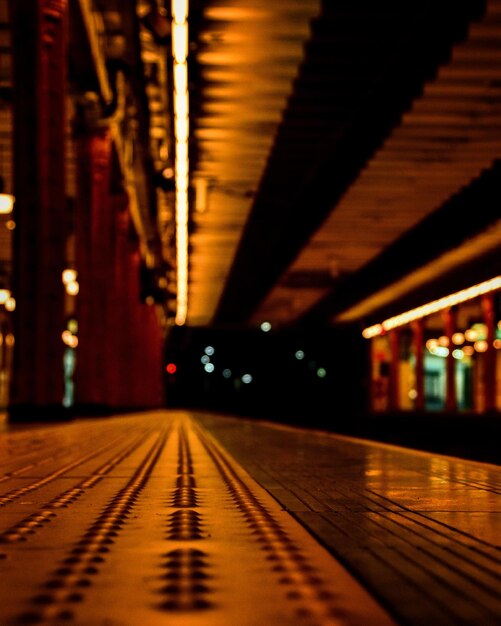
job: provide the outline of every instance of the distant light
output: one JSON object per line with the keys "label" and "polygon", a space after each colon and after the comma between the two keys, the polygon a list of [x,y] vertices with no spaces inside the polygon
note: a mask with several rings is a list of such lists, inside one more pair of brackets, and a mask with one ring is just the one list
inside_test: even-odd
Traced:
{"label": "distant light", "polygon": [[418,394],[417,390],[415,389],[410,389],[408,393],[408,395],[409,399],[414,400],[417,398]]}
{"label": "distant light", "polygon": [[371,338],[378,335],[382,334],[384,331],[382,324],[375,324],[375,325],[365,328],[362,332],[363,337],[367,339]]}
{"label": "distant light", "polygon": [[72,282],[76,281],[77,277],[77,271],[73,269],[68,268],[62,271],[62,280],[63,284],[67,285]]}
{"label": "distant light", "polygon": [[471,346],[467,345],[462,348],[463,352],[466,356],[471,356],[474,354],[474,350],[473,346]]}
{"label": "distant light", "polygon": [[486,352],[488,348],[488,344],[487,341],[483,340],[479,340],[474,343],[474,350],[481,353]]}
{"label": "distant light", "polygon": [[15,200],[13,195],[9,194],[0,193],[0,214],[6,214],[11,213],[13,209],[14,201]]}
{"label": "distant light", "polygon": [[477,331],[478,335],[477,339],[486,339],[487,335],[487,327],[485,323],[474,323],[471,328]]}
{"label": "distant light", "polygon": [[452,335],[452,342],[456,345],[461,345],[465,342],[465,338],[464,334],[460,332],[457,332]]}
{"label": "distant light", "polygon": [[319,378],[325,378],[327,374],[326,370],[324,368],[320,367],[321,368],[318,368],[316,373]]}
{"label": "distant light", "polygon": [[173,374],[177,371],[177,367],[175,363],[170,362],[170,363],[167,364],[165,369],[168,374]]}
{"label": "distant light", "polygon": [[172,33],[172,50],[174,59],[176,63],[182,63],[186,61],[188,53],[188,30],[186,22],[178,23],[174,21]]}
{"label": "distant light", "polygon": [[231,377],[232,373],[230,369],[226,368],[225,368],[222,373],[223,377],[227,379],[229,379]]}
{"label": "distant light", "polygon": [[501,349],[501,339],[495,339],[493,343],[494,348],[497,349]]}
{"label": "distant light", "polygon": [[0,291],[0,304],[4,304],[8,301],[11,296],[11,293],[9,289],[1,288]]}
{"label": "distant light", "polygon": [[64,330],[66,331],[63,331],[61,336],[63,343],[69,347],[74,348],[78,347],[78,338],[74,335],[68,330]]}
{"label": "distant light", "polygon": [[201,358],[201,362],[202,364],[206,364],[210,362],[210,357],[207,355],[203,355]]}
{"label": "distant light", "polygon": [[68,320],[67,325],[68,330],[74,334],[76,334],[78,331],[78,322],[76,319],[72,318]]}
{"label": "distant light", "polygon": [[5,344],[10,347],[14,346],[15,342],[15,338],[13,334],[12,333],[8,333],[5,337]]}
{"label": "distant light", "polygon": [[6,310],[10,312],[14,311],[16,307],[16,301],[14,297],[10,296],[7,300],[4,305]]}
{"label": "distant light", "polygon": [[478,331],[474,329],[469,329],[465,331],[465,337],[467,341],[471,341],[471,342],[475,341],[478,337]]}
{"label": "distant light", "polygon": [[452,355],[454,358],[460,360],[464,358],[465,354],[463,350],[459,349],[455,349],[454,351],[453,349]]}
{"label": "distant light", "polygon": [[211,356],[213,355],[215,351],[213,346],[209,346],[211,345],[207,346],[206,347],[204,350],[205,354]]}
{"label": "distant light", "polygon": [[183,93],[187,91],[188,87],[187,74],[187,64],[175,64],[174,69],[174,87],[175,91],[179,93]]}
{"label": "distant light", "polygon": [[206,372],[211,373],[213,372],[215,368],[214,364],[209,362],[210,363],[205,364],[204,368]]}
{"label": "distant light", "polygon": [[188,15],[188,0],[172,0],[171,9],[173,17],[176,22],[182,22],[186,20]]}
{"label": "distant light", "polygon": [[438,344],[441,346],[448,347],[450,342],[449,341],[449,337],[443,335],[438,338]]}
{"label": "distant light", "polygon": [[426,348],[431,352],[437,348],[438,344],[438,340],[433,338],[426,341]]}
{"label": "distant light", "polygon": [[300,350],[297,350],[295,353],[295,358],[298,360],[300,360],[304,359],[305,355],[304,351]]}
{"label": "distant light", "polygon": [[66,284],[66,291],[69,295],[74,296],[76,296],[79,292],[79,283],[76,281],[71,281]]}
{"label": "distant light", "polygon": [[272,327],[270,323],[265,321],[260,326],[261,330],[264,332],[268,332],[270,331]]}
{"label": "distant light", "polygon": [[244,374],[241,378],[242,382],[246,384],[248,384],[252,382],[253,378],[251,374]]}
{"label": "distant light", "polygon": [[186,142],[188,138],[189,132],[189,121],[188,117],[181,116],[183,117],[176,116],[174,121],[175,125],[175,131],[178,141]]}
{"label": "distant light", "polygon": [[442,357],[446,357],[449,353],[449,349],[446,347],[442,346],[438,346],[431,350],[432,354],[436,356]]}
{"label": "distant light", "polygon": [[416,320],[466,301],[473,299],[481,295],[501,288],[501,276],[497,276],[491,279],[433,301],[408,311],[385,320],[380,324],[376,324],[366,328],[362,331],[362,335],[366,338],[370,338],[411,322]]}
{"label": "distant light", "polygon": [[188,214],[189,210],[188,193],[189,163],[188,147],[189,115],[189,99],[187,75],[187,58],[189,51],[188,22],[188,0],[172,0],[171,5],[172,25],[171,23],[174,82],[174,120],[175,152],[174,156],[175,168],[175,185],[176,189],[175,206],[177,285],[175,325],[182,325],[186,323],[188,311]]}

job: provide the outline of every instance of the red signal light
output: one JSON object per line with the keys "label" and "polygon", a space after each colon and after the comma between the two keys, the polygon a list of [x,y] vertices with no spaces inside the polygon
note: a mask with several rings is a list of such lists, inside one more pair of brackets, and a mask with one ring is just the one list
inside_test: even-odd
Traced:
{"label": "red signal light", "polygon": [[165,368],[167,373],[172,374],[173,374],[176,372],[177,368],[176,364],[172,363],[168,363]]}

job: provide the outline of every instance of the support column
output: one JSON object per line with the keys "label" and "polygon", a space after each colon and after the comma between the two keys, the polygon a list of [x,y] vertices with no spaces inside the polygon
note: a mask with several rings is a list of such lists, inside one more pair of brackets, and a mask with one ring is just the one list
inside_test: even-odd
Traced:
{"label": "support column", "polygon": [[389,335],[391,352],[390,375],[390,410],[399,410],[399,389],[400,385],[399,366],[399,331],[398,328],[390,331]]}
{"label": "support column", "polygon": [[425,409],[424,371],[424,319],[422,318],[412,322],[413,340],[413,347],[415,359],[415,388],[417,393],[414,405],[416,410],[421,411]]}
{"label": "support column", "polygon": [[76,262],[80,287],[77,303],[77,314],[79,325],[79,341],[75,379],[76,385],[76,400],[79,412],[100,413],[108,411],[109,393],[108,379],[113,365],[110,361],[111,354],[108,348],[110,325],[110,308],[113,304],[111,295],[114,290],[114,246],[115,236],[110,199],[110,175],[112,142],[108,128],[104,126],[100,128],[84,128],[76,138],[78,161],[76,211]]}
{"label": "support column", "polygon": [[131,333],[130,312],[128,293],[128,286],[131,279],[129,265],[131,227],[131,220],[128,205],[128,198],[125,193],[121,198],[115,198],[116,245],[115,258],[116,306],[118,313],[115,330],[117,356],[117,383],[115,401],[115,408],[126,409],[129,405],[129,398],[132,380],[129,362],[133,353],[130,337]]}
{"label": "support column", "polygon": [[496,408],[496,351],[494,346],[496,323],[494,301],[494,295],[493,292],[481,295],[481,303],[486,331],[487,351],[483,354],[484,360],[484,367],[483,371],[484,383],[484,403],[485,411],[494,411]]}
{"label": "support column", "polygon": [[456,329],[456,317],[455,310],[451,308],[444,310],[443,316],[445,335],[449,340],[449,351],[446,360],[446,392],[445,407],[446,411],[453,411],[457,410],[455,371],[455,360],[452,354],[452,336]]}
{"label": "support column", "polygon": [[61,278],[65,260],[66,216],[65,157],[67,50],[67,0],[10,0],[9,5],[12,27],[14,150],[14,191],[16,199],[13,216],[16,223],[13,240],[13,293],[17,303],[14,318],[15,341],[13,375],[8,413],[11,420],[57,418],[68,415],[63,405],[63,344],[61,334],[64,328],[64,289]]}
{"label": "support column", "polygon": [[120,193],[112,193],[109,198],[114,235],[112,249],[111,267],[112,275],[110,282],[108,294],[110,305],[108,309],[108,326],[109,330],[107,342],[108,361],[110,365],[108,377],[108,402],[112,411],[120,410],[125,406],[123,392],[127,385],[128,359],[131,355],[123,348],[125,335],[130,332],[127,316],[126,306],[123,295],[127,281],[125,263],[128,233],[130,228],[130,215],[128,209],[128,196],[125,191]]}
{"label": "support column", "polygon": [[150,305],[142,304],[142,316],[143,320],[141,325],[144,335],[142,339],[142,343],[144,347],[144,371],[148,372],[148,376],[143,378],[144,387],[143,390],[143,403],[148,407],[159,407],[164,406],[163,379],[163,348],[164,342],[163,331],[155,309],[155,305]]}
{"label": "support column", "polygon": [[[163,340],[161,328],[153,307],[142,302],[140,298],[140,289],[139,270],[141,261],[137,241],[130,229],[130,224],[123,215],[121,222],[119,245],[122,256],[118,297],[120,304],[120,325],[123,329],[120,345],[120,379],[119,392],[122,408],[127,410],[134,409],[157,408],[163,406],[163,372],[162,368],[163,350]],[[125,231],[128,223],[129,229]]]}

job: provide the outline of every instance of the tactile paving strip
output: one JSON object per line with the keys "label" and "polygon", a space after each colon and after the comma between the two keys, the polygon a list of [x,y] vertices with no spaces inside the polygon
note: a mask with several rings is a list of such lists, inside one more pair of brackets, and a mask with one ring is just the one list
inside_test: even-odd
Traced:
{"label": "tactile paving strip", "polygon": [[[4,512],[8,512],[0,527],[0,578],[0,624],[7,626],[68,624],[78,626],[143,626],[165,624],[180,626],[390,626],[394,623],[384,611],[329,554],[200,427],[184,413],[168,413],[137,417],[137,431],[131,430],[130,440],[119,449],[101,450],[87,476],[75,476],[64,468],[47,482],[38,476],[37,499],[28,515],[23,497],[5,503]],[[54,494],[54,483],[61,489]]]}

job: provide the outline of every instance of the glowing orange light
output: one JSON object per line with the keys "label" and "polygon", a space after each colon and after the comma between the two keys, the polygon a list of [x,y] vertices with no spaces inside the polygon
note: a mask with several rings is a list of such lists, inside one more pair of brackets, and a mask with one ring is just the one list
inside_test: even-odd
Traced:
{"label": "glowing orange light", "polygon": [[74,296],[78,294],[79,292],[79,283],[76,281],[72,281],[68,283],[67,283],[65,289],[66,287],[66,291],[69,295]]}
{"label": "glowing orange light", "polygon": [[4,304],[8,301],[11,296],[11,294],[10,290],[2,288],[0,288],[0,304]]}
{"label": "glowing orange light", "polygon": [[13,195],[9,194],[0,193],[0,214],[7,214],[12,212],[15,199]]}
{"label": "glowing orange light", "polygon": [[165,369],[166,369],[166,372],[170,374],[174,374],[177,370],[177,366],[173,363],[168,363]]}
{"label": "glowing orange light", "polygon": [[374,325],[363,330],[362,334],[366,338],[370,338],[392,329],[409,323],[416,320],[474,298],[480,295],[494,291],[501,288],[501,275],[481,283],[431,302],[406,312],[387,319],[380,324]]}
{"label": "glowing orange light", "polygon": [[465,332],[465,339],[472,342],[478,339],[478,332],[474,329],[467,329]]}
{"label": "glowing orange light", "polygon": [[16,307],[16,301],[14,297],[10,296],[7,300],[4,305],[6,310],[10,312],[14,311]]}
{"label": "glowing orange light", "polygon": [[62,273],[62,283],[66,285],[77,280],[77,274],[76,270],[70,268],[66,268]]}
{"label": "glowing orange light", "polygon": [[189,204],[188,200],[189,166],[188,142],[189,136],[189,102],[187,57],[189,52],[188,21],[188,0],[171,0],[172,28],[172,46],[174,61],[174,107],[175,117],[174,132],[176,141],[175,148],[175,176],[176,198],[175,203],[177,286],[175,323],[181,325],[186,324],[188,295],[188,220]]}
{"label": "glowing orange light", "polygon": [[425,346],[426,344],[427,349],[431,351],[435,349],[439,344],[438,345],[438,340],[434,338],[427,340]]}

